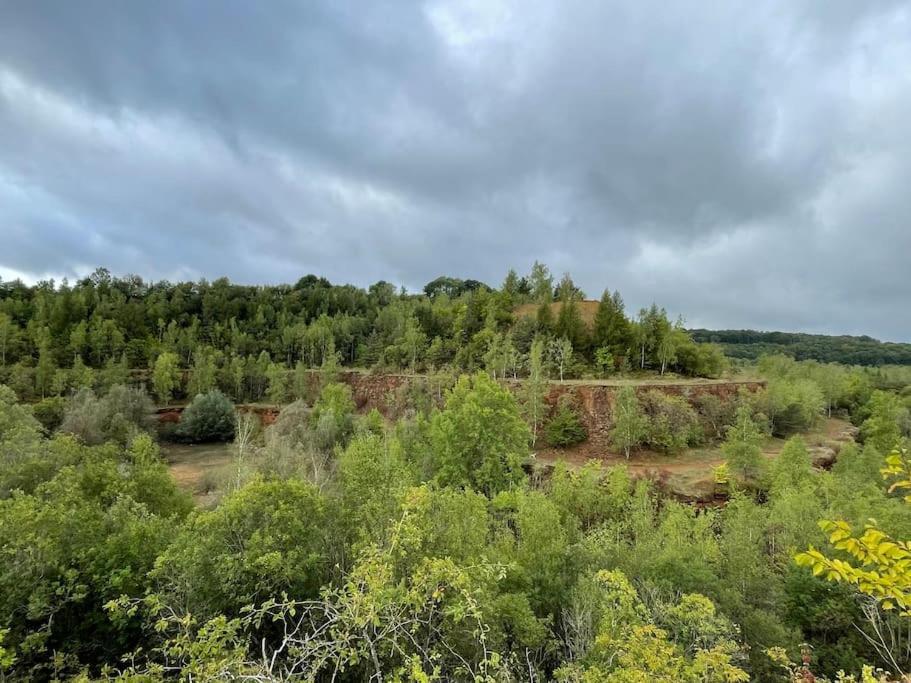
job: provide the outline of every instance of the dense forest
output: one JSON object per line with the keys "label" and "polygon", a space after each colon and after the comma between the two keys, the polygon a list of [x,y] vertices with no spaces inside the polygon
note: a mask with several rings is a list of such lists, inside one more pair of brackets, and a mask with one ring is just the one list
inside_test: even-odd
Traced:
{"label": "dense forest", "polygon": [[[292,287],[239,287],[224,281],[176,285],[112,278],[102,270],[74,286],[5,284],[1,301],[4,383],[0,384],[0,679],[104,681],[559,681],[571,683],[901,680],[911,669],[911,548],[911,513],[907,448],[911,427],[911,368],[868,368],[766,355],[746,371],[765,383],[725,395],[658,392],[656,375],[721,375],[725,364],[714,345],[697,343],[657,306],[627,318],[620,295],[606,293],[587,317],[579,311],[584,297],[567,276],[558,284],[538,265],[526,279],[510,274],[501,288],[442,277],[414,295],[381,283],[364,290],[307,277]],[[544,467],[536,459],[542,448],[570,449],[587,439],[578,404],[550,397],[569,377],[613,377],[609,445],[615,459]],[[712,504],[691,505],[633,466],[640,457],[679,459],[690,451],[720,453]],[[178,484],[163,455],[172,444],[223,443],[230,458],[203,502]],[[379,410],[358,410],[344,366],[405,374],[409,382]],[[814,458],[812,436],[833,424],[849,426],[853,436],[823,468]],[[263,398],[282,406],[271,425],[234,404]],[[179,396],[188,399],[177,424],[160,424],[154,408]],[[530,303],[533,316],[514,313]],[[676,387],[697,386],[683,376]]]}
{"label": "dense forest", "polygon": [[816,360],[822,362],[833,362],[851,365],[876,366],[887,365],[911,365],[911,344],[903,343],[882,342],[867,336],[826,335],[777,332],[760,332],[752,330],[720,330],[690,329],[690,333],[695,341],[703,343],[716,343],[721,345],[726,355],[732,358],[755,360],[764,355],[782,353],[789,355],[799,360]]}
{"label": "dense forest", "polygon": [[[463,373],[486,368],[501,377],[526,375],[533,340],[544,344],[544,361],[551,375],[567,378],[632,372],[673,372],[694,376],[718,376],[724,369],[724,358],[716,345],[694,343],[679,321],[671,322],[664,310],[654,305],[629,318],[619,293],[605,292],[589,325],[580,314],[581,293],[568,274],[557,283],[544,265],[536,264],[527,278],[510,271],[499,291],[476,281],[442,277],[430,282],[420,294],[409,294],[381,281],[364,290],[308,275],[293,285],[242,287],[223,279],[193,283],[146,283],[136,276],[114,278],[103,268],[75,284],[43,282],[31,287],[15,281],[0,283],[0,377],[25,399],[61,395],[92,380],[111,386],[134,370],[149,370],[164,374],[190,368],[198,375],[213,374],[220,389],[240,402],[262,400],[268,385],[267,377],[288,370],[321,367],[324,363],[412,372],[448,367]],[[534,303],[536,315],[516,317],[517,306]]]}

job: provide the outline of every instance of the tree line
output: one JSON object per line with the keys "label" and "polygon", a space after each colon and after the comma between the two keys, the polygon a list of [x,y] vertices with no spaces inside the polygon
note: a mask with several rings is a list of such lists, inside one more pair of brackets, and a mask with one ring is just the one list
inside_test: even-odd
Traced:
{"label": "tree line", "polygon": [[[84,387],[109,388],[138,370],[168,374],[192,368],[194,376],[214,376],[222,391],[239,401],[257,401],[267,393],[269,375],[285,370],[318,368],[327,363],[402,372],[423,372],[444,368],[463,373],[484,369],[498,377],[520,377],[529,374],[532,343],[542,340],[544,369],[550,378],[605,377],[620,373],[677,373],[689,376],[719,376],[726,364],[717,345],[695,343],[680,320],[673,322],[656,304],[628,317],[620,293],[604,291],[592,320],[582,320],[583,294],[567,274],[558,283],[545,266],[537,263],[526,277],[510,271],[499,290],[476,281],[445,277],[434,280],[420,294],[410,294],[382,281],[364,289],[348,285],[334,285],[311,274],[292,285],[241,286],[224,279],[191,283],[145,282],[137,276],[115,277],[102,268],[75,283],[46,281],[29,287],[18,281],[0,282],[0,378],[26,400],[66,394]],[[533,304],[535,315],[515,315],[520,306]],[[173,390],[193,396],[193,390],[181,384]]]}
{"label": "tree line", "polygon": [[765,332],[750,330],[717,330],[693,329],[689,331],[695,340],[704,343],[716,343],[721,345],[726,355],[732,358],[755,360],[764,355],[779,354],[789,355],[798,360],[812,360],[862,366],[911,365],[911,344],[880,341],[868,336],[822,335],[801,333]]}

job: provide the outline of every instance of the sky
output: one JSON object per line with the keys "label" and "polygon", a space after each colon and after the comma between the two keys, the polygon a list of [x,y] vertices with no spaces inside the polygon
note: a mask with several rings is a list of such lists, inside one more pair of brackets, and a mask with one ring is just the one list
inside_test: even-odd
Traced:
{"label": "sky", "polygon": [[773,329],[872,335],[885,340],[911,341],[911,277],[911,2],[864,0],[682,2],[678,0],[487,0],[384,2],[202,0],[153,2],[35,1],[0,3],[0,276],[27,280],[83,276],[99,266],[153,280],[229,279],[244,283],[293,282],[308,272],[363,286],[382,279],[416,290],[439,275],[478,279],[497,286],[511,267],[524,274],[537,259],[558,276],[567,271],[591,299],[618,288],[632,310],[656,301],[694,327]]}

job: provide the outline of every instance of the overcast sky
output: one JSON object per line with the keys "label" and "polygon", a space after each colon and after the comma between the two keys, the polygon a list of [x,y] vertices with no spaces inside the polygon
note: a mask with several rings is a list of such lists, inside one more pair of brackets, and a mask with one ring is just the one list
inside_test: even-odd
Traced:
{"label": "overcast sky", "polygon": [[911,188],[911,3],[864,0],[679,2],[672,0],[481,0],[477,2],[183,1],[0,2],[0,277],[82,276],[99,265],[151,279],[229,278],[244,283],[292,282],[309,272],[364,286],[382,278],[417,290],[438,274],[477,278],[498,286],[509,266],[525,273],[536,258],[558,274],[568,270],[590,297],[618,287],[632,309],[656,301],[696,326],[867,333],[885,339],[911,341]]}

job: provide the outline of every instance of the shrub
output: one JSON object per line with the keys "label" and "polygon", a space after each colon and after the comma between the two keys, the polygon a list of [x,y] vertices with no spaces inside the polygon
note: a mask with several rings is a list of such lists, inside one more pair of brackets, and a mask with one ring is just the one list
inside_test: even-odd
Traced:
{"label": "shrub", "polygon": [[184,410],[177,432],[178,436],[186,441],[197,442],[229,441],[234,437],[236,421],[233,403],[220,391],[214,390],[203,394],[198,394],[190,405]]}
{"label": "shrub", "polygon": [[48,433],[55,431],[63,421],[66,407],[66,400],[62,397],[49,397],[40,401],[31,407],[34,416]]}
{"label": "shrub", "polygon": [[817,384],[811,380],[799,379],[795,380],[771,379],[764,397],[763,412],[770,417],[772,435],[782,437],[810,429],[825,411],[825,400]]}
{"label": "shrub", "polygon": [[275,422],[266,429],[266,442],[281,439],[292,445],[309,442],[311,410],[303,400],[298,399],[282,408]]}
{"label": "shrub", "polygon": [[83,388],[70,398],[67,403],[59,429],[63,432],[74,434],[87,444],[98,444],[108,441],[115,441],[125,447],[139,431],[150,431],[154,426],[154,405],[144,390],[115,384],[104,398],[98,398],[91,389]]}
{"label": "shrub", "polygon": [[318,447],[325,450],[331,449],[335,444],[345,445],[353,430],[355,406],[350,387],[344,384],[336,383],[330,383],[325,386],[315,404],[310,417],[311,424],[315,431],[315,440]]}
{"label": "shrub", "polygon": [[587,431],[581,422],[577,412],[568,400],[563,400],[564,396],[560,401],[556,412],[545,428],[545,432],[548,443],[553,446],[564,448],[586,441],[588,435]]}
{"label": "shrub", "polygon": [[667,453],[679,452],[689,446],[697,445],[703,438],[703,432],[696,412],[684,398],[665,394],[659,391],[649,391],[644,395],[642,403],[649,422],[645,442],[653,449]]}

